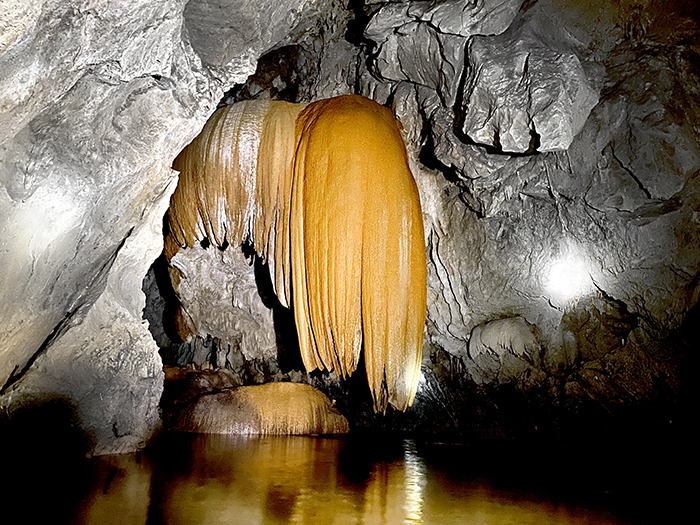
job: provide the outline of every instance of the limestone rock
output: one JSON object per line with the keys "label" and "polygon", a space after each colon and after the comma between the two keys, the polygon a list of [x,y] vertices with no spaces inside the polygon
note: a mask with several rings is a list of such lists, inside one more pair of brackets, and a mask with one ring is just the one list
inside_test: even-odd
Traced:
{"label": "limestone rock", "polygon": [[523,317],[512,317],[490,321],[477,326],[472,330],[468,345],[469,356],[475,366],[469,366],[470,374],[480,382],[487,383],[497,382],[498,383],[519,382],[521,388],[527,389],[546,380],[546,374],[540,369],[541,363],[541,349],[533,332],[533,328]]}
{"label": "limestone rock", "polygon": [[[69,399],[84,426],[96,437],[94,453],[125,451],[142,444],[157,422],[157,405],[162,385],[157,349],[141,318],[141,281],[162,243],[161,217],[175,178],[169,167],[177,154],[199,131],[227,88],[253,74],[257,57],[287,35],[307,11],[317,16],[322,2],[273,3],[227,3],[228,26],[244,32],[225,35],[226,47],[206,46],[198,38],[221,27],[221,19],[193,16],[204,1],[152,0],[135,5],[131,2],[44,2],[39,9],[33,2],[16,2],[0,15],[0,222],[2,275],[0,279],[0,404],[8,412],[53,396]],[[132,250],[140,251],[137,262],[126,268],[118,261]]]}
{"label": "limestone rock", "polygon": [[[170,46],[155,45],[151,62],[124,54],[121,77],[94,70],[97,64],[111,64],[112,48],[108,48],[103,24],[123,16],[123,5],[99,6],[104,22],[87,13],[80,17],[76,12],[63,22],[70,30],[57,41],[51,39],[53,13],[47,13],[25,38],[33,43],[23,52],[7,50],[0,60],[9,64],[1,78],[9,84],[3,92],[11,98],[20,92],[15,72],[35,87],[30,104],[20,104],[1,113],[13,121],[2,129],[8,133],[0,147],[0,180],[4,189],[0,194],[0,228],[3,238],[2,260],[5,271],[0,287],[3,303],[1,314],[6,329],[0,337],[3,356],[0,367],[0,381],[7,389],[25,369],[32,355],[70,322],[75,324],[85,313],[83,306],[93,303],[104,289],[107,275],[121,244],[141,218],[144,209],[163,195],[163,185],[174,178],[166,166],[190,133],[183,128],[173,133],[163,124],[170,119],[194,126],[205,117],[206,103],[183,110],[189,80],[193,82],[202,72],[184,68],[184,49],[177,42],[179,26],[152,5],[144,12],[135,12],[130,29],[145,39],[131,51],[141,53],[151,38],[170,40]],[[83,51],[93,56],[75,61],[73,46],[80,44],[85,37]],[[158,115],[146,109],[158,106]],[[54,83],[46,75],[60,77]],[[173,8],[169,2],[159,9]],[[64,86],[59,95],[52,91]],[[120,137],[128,129],[134,132]],[[12,132],[22,122],[24,126]]]}
{"label": "limestone rock", "polygon": [[93,305],[86,307],[87,312],[82,322],[68,330],[58,332],[47,350],[37,355],[28,372],[0,401],[0,407],[11,414],[19,410],[32,410],[33,405],[48,399],[57,399],[75,408],[72,416],[85,434],[90,444],[89,454],[109,454],[129,452],[144,446],[160,423],[159,402],[163,389],[162,363],[155,343],[141,314],[146,300],[140,290],[140,276],[146,272],[150,260],[162,250],[162,242],[157,242],[162,220],[175,184],[170,170],[164,169],[165,184],[162,193],[146,211],[143,222],[130,233],[116,254],[104,291]]}
{"label": "limestone rock", "polygon": [[432,336],[444,348],[458,355],[468,340],[472,322],[479,304],[473,302],[474,289],[471,285],[478,280],[482,274],[480,265],[484,246],[486,241],[483,228],[474,212],[468,208],[460,198],[458,189],[439,179],[434,175],[423,174],[418,177],[419,185],[423,186],[428,182],[439,187],[428,190],[438,201],[429,203],[428,210],[432,211],[432,223],[427,235],[428,265],[428,317],[435,328],[435,332]]}
{"label": "limestone rock", "polygon": [[387,80],[398,81],[404,80],[429,87],[439,93],[446,107],[453,106],[464,68],[466,39],[472,35],[499,33],[506,29],[519,9],[522,0],[493,0],[470,4],[455,0],[436,4],[421,2],[389,3],[375,12],[365,30],[365,37],[377,43],[378,49],[372,57],[373,66],[380,77]]}
{"label": "limestone rock", "polygon": [[562,323],[565,328],[576,340],[576,347],[580,354],[580,358],[584,360],[596,360],[625,345],[630,332],[637,326],[637,319],[627,311],[627,307],[624,303],[599,295],[581,302],[576,308],[566,312],[562,318]]}
{"label": "limestone rock", "polygon": [[411,1],[387,3],[375,11],[365,30],[365,36],[378,43],[386,42],[401,26],[415,22],[421,22],[436,28],[440,33],[466,37],[479,34],[499,34],[509,26],[523,3],[523,0],[487,0],[475,2],[465,2],[461,0],[449,0],[442,2]]}
{"label": "limestone rock", "polygon": [[222,251],[213,246],[204,249],[200,244],[192,248],[180,250],[170,262],[179,274],[175,289],[191,326],[192,333],[205,337],[209,335],[220,340],[222,344],[238,347],[248,360],[254,357],[271,358],[277,356],[276,339],[272,310],[265,306],[259,293],[252,259],[248,260],[240,249],[230,248]]}
{"label": "limestone rock", "polygon": [[357,37],[349,28],[358,23],[344,0],[325,0],[316,3],[317,11],[307,11],[296,27],[276,47],[258,59],[256,72],[242,85],[237,85],[224,97],[223,102],[228,105],[244,100],[260,98],[268,98],[290,102],[311,102],[343,95],[353,94],[357,75],[364,70],[361,66],[363,58],[357,44]]}
{"label": "limestone rock", "polygon": [[[418,22],[412,22],[403,25],[383,43],[378,54],[374,59],[378,75],[385,79],[396,81],[406,80],[430,87],[440,93],[446,104],[453,104],[457,95],[457,87],[464,65],[464,38],[452,35],[443,35],[428,25]],[[427,55],[414,45],[416,41],[423,42],[427,50]]]}
{"label": "limestone rock", "polygon": [[[408,24],[421,25],[423,19],[408,16],[417,3],[395,3],[377,10],[366,34],[379,44],[374,65],[381,78],[363,78],[364,89],[393,105],[403,122],[417,170],[416,177],[425,214],[429,270],[428,333],[431,344],[430,365],[446,350],[451,358],[450,374],[439,374],[445,393],[438,404],[459,396],[448,389],[451,381],[463,390],[466,383],[453,377],[459,368],[470,381],[498,389],[507,382],[525,390],[541,385],[543,398],[557,405],[570,395],[574,411],[590,393],[602,411],[654,398],[651,376],[664,383],[664,393],[678,389],[679,370],[667,355],[684,350],[667,342],[698,298],[698,190],[697,25],[653,2],[643,14],[622,5],[612,18],[596,18],[612,9],[602,4],[568,7],[557,0],[526,4],[507,29],[495,35],[473,35],[467,48],[462,107],[456,113],[440,83],[421,81],[420,58],[402,61],[397,50],[382,68],[380,60]],[[478,327],[502,317],[526,319],[537,331],[542,357],[531,362],[508,351],[500,358],[492,352],[469,354],[466,349],[480,347]],[[443,69],[449,73],[454,61],[431,52],[431,37],[414,35],[426,46],[409,48],[408,39],[398,49],[445,63]],[[574,371],[581,366],[586,370],[603,370],[596,381]],[[477,136],[485,122],[496,123],[484,139]],[[622,363],[627,362],[635,373],[626,372]],[[390,75],[401,64],[402,74]]]}
{"label": "limestone rock", "polygon": [[264,385],[248,386],[202,396],[180,414],[175,428],[180,431],[229,434],[328,434],[345,433],[349,430],[347,420],[332,405],[329,399],[319,391],[309,385],[296,383],[269,383]]}
{"label": "limestone rock", "polygon": [[491,353],[503,358],[509,351],[519,357],[533,357],[538,348],[538,344],[530,326],[522,317],[515,317],[491,321],[473,328],[469,342],[469,354],[472,360],[485,353]]}
{"label": "limestone rock", "polygon": [[463,95],[465,115],[461,130],[476,143],[490,146],[500,151],[516,153],[565,150],[583,126],[591,110],[598,101],[598,93],[590,84],[577,56],[569,47],[563,37],[556,38],[563,32],[543,16],[536,16],[539,10],[533,7],[499,36],[475,36],[469,49],[469,67]]}

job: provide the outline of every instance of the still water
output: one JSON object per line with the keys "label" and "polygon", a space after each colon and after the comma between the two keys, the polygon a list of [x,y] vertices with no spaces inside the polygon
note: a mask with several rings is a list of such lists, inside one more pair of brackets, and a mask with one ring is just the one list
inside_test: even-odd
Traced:
{"label": "still water", "polygon": [[[143,453],[92,459],[83,474],[89,479],[72,508],[66,508],[66,522],[84,524],[207,524],[472,524],[476,525],[537,524],[602,524],[653,523],[660,516],[646,512],[651,502],[642,493],[631,499],[629,491],[618,492],[624,480],[606,475],[593,484],[575,471],[590,471],[591,465],[583,464],[565,466],[521,453],[499,452],[499,447],[483,448],[465,445],[428,442],[398,438],[256,437],[173,434]],[[60,516],[54,513],[52,522],[60,522]]]}

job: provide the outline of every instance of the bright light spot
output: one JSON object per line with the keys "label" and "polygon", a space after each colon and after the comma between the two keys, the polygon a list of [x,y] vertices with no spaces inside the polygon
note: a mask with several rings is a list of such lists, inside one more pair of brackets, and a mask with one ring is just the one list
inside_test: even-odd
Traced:
{"label": "bright light spot", "polygon": [[405,468],[404,475],[405,489],[404,491],[406,500],[404,508],[406,513],[403,524],[423,524],[424,489],[426,484],[425,466],[422,459],[416,450],[415,443],[411,440],[404,440],[404,450]]}
{"label": "bright light spot", "polygon": [[18,226],[17,232],[27,241],[32,253],[42,253],[48,246],[59,238],[66,235],[79,225],[81,217],[81,207],[76,205],[75,198],[67,191],[55,188],[41,187],[25,202],[18,206],[16,213]]}
{"label": "bright light spot", "polygon": [[556,303],[565,303],[578,298],[588,293],[593,290],[593,283],[590,265],[586,259],[576,247],[570,247],[561,257],[553,262],[549,269],[546,285],[546,290],[549,295],[551,300]]}

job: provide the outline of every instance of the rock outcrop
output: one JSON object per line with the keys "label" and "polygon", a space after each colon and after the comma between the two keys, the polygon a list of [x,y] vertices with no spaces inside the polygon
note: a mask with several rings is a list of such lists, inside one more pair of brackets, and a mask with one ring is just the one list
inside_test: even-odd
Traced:
{"label": "rock outcrop", "polygon": [[[679,392],[689,343],[673,336],[698,298],[699,260],[696,186],[698,180],[697,81],[697,21],[681,1],[673,10],[651,1],[642,14],[637,7],[622,5],[616,11],[569,8],[559,1],[527,3],[495,32],[476,34],[464,42],[464,72],[460,81],[428,82],[417,73],[420,60],[403,57],[400,36],[375,30],[386,25],[403,28],[408,13],[419,13],[424,3],[379,8],[365,35],[377,44],[370,60],[388,82],[369,78],[364,89],[384,95],[394,105],[414,146],[418,182],[426,215],[429,268],[428,334],[433,350],[427,367],[438,373],[442,398],[449,400],[471,386],[454,377],[456,368],[479,388],[515,388],[536,406],[565,407],[580,415],[586,410],[608,415],[650,403],[668,406]],[[411,47],[448,78],[456,69],[452,43],[436,67],[430,45]],[[390,52],[407,75],[391,75],[383,56]],[[516,329],[504,319],[521,319],[533,328],[531,337]],[[445,411],[458,421],[460,409],[446,402]],[[442,368],[444,351],[451,366]],[[412,24],[425,23],[416,15]]]}
{"label": "rock outcrop", "polygon": [[[260,296],[252,258],[248,260],[241,251],[236,249],[220,250],[213,246],[204,249],[198,244],[191,248],[179,251],[171,262],[178,298],[191,334],[206,338],[208,335],[219,340],[222,346],[237,347],[246,359],[259,358],[268,359],[277,357],[276,337],[272,310],[265,305]],[[219,366],[224,366],[226,357],[219,358]]]}

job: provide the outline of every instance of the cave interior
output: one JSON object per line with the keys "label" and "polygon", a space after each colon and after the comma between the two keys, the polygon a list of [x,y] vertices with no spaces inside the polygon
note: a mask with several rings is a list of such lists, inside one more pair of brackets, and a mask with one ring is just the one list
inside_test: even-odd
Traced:
{"label": "cave interior", "polygon": [[[655,522],[691,493],[681,481],[698,462],[691,425],[697,413],[695,384],[700,322],[700,11],[694,0],[594,0],[582,4],[564,0],[397,1],[311,0],[244,2],[221,0],[86,1],[35,3],[17,0],[0,17],[0,297],[0,433],[8,464],[2,490],[17,497],[36,482],[35,471],[90,470],[80,458],[132,458],[177,432],[265,433],[265,428],[305,428],[261,422],[294,403],[296,385],[307,395],[287,419],[321,418],[327,425],[293,433],[343,433],[387,451],[392,435],[425,443],[461,443],[477,472],[535,472],[582,472],[581,479],[615,478],[630,501],[656,497]],[[389,179],[392,140],[367,127],[348,140],[341,115],[328,110],[328,132],[315,109],[360,95],[391,117],[409,178]],[[229,155],[242,167],[287,162],[279,185],[240,177],[240,196],[224,198],[231,176]],[[227,168],[206,183],[187,176],[198,169],[177,160],[197,140]],[[307,326],[321,315],[382,303],[346,330],[331,322],[324,338]],[[412,235],[391,201],[408,179],[413,212]],[[321,165],[342,166],[336,179],[315,173],[303,187],[301,152]],[[304,255],[307,267],[295,262],[295,214],[315,243]],[[373,334],[399,341],[393,350],[369,350],[373,319],[385,316]],[[344,163],[364,157],[379,159],[364,167],[359,191]],[[392,254],[407,243],[414,247],[412,274]],[[335,234],[351,239],[348,227],[366,240],[364,247],[327,240]],[[49,504],[70,514],[67,492],[58,490]],[[214,124],[211,115],[234,108],[236,123]],[[370,282],[356,298],[353,271]],[[257,397],[244,389],[283,382]],[[328,206],[298,205],[334,193]],[[267,212],[264,238],[251,224]],[[351,355],[334,342],[354,335]],[[417,339],[397,325],[419,322]],[[314,310],[317,294],[330,298]],[[287,114],[268,126],[274,111]],[[370,264],[385,273],[371,278]]]}

